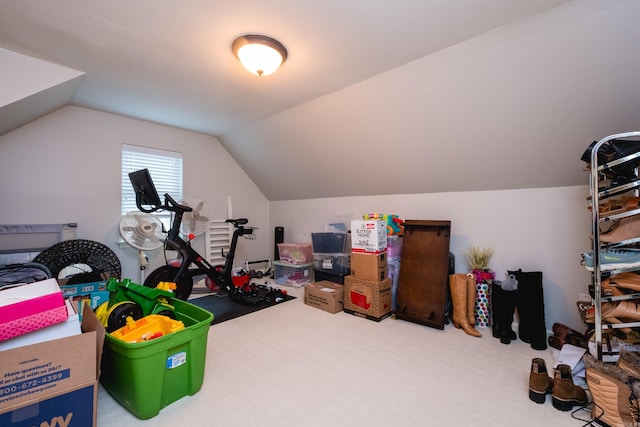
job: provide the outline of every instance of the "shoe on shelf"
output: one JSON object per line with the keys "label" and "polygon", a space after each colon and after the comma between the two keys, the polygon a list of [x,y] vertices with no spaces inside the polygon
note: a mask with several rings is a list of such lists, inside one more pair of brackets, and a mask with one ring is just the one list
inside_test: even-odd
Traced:
{"label": "shoe on shelf", "polygon": [[[608,271],[620,269],[640,267],[640,249],[608,249],[600,251],[600,257],[601,271]],[[594,271],[593,256],[593,252],[582,253],[582,264],[590,271]]]}
{"label": "shoe on shelf", "polygon": [[603,243],[613,243],[632,239],[640,237],[640,215],[634,215],[618,219],[615,223],[615,225],[608,230],[599,234],[600,241]]}
{"label": "shoe on shelf", "polygon": [[546,395],[552,393],[553,383],[553,379],[548,375],[545,360],[541,358],[533,358],[531,364],[531,368],[529,382],[529,398],[534,402],[540,404],[545,403]]}
{"label": "shoe on shelf", "polygon": [[[599,204],[599,214],[606,217],[631,211],[638,209],[640,209],[640,197],[624,197],[612,199],[607,200]],[[593,208],[589,205],[588,208],[590,210]]]}
{"label": "shoe on shelf", "polygon": [[[624,140],[610,140],[600,146],[597,155],[597,161],[599,166],[630,155],[640,151],[640,141]],[[630,176],[634,174],[634,170],[638,165],[638,159],[626,163],[611,167],[603,171],[608,175],[613,175]],[[591,163],[592,152],[594,147],[598,141],[593,141],[588,147],[582,155],[581,160],[590,165]]]}
{"label": "shoe on shelf", "polygon": [[[640,292],[640,274],[633,272],[624,272],[612,276],[605,280],[607,282],[607,286],[612,288],[616,287],[620,290],[623,289],[634,292]],[[605,286],[604,281],[601,285]],[[625,292],[620,291],[621,295]],[[616,291],[612,291],[613,294]]]}

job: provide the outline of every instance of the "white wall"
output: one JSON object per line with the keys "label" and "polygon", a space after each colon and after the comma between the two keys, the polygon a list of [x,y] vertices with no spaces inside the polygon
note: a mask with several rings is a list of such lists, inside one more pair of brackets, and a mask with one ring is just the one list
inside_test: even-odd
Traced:
{"label": "white wall", "polygon": [[[284,226],[286,242],[310,242],[310,232],[324,230],[324,225],[339,217],[359,218],[362,214],[374,212],[396,214],[405,219],[452,220],[451,252],[456,256],[456,273],[469,271],[462,253],[471,246],[487,247],[495,249],[490,266],[497,274],[497,279],[505,279],[506,271],[521,268],[525,271],[543,271],[547,330],[555,322],[565,323],[580,331],[585,329],[576,307],[578,293],[588,293],[590,275],[580,263],[581,253],[590,250],[590,218],[586,198],[590,189],[586,186],[500,191],[394,195],[385,196],[353,197],[290,201],[275,201],[270,203],[271,227]],[[585,171],[585,184],[589,177]]]}
{"label": "white wall", "polygon": [[[355,197],[273,202],[269,203],[214,137],[69,105],[0,138],[0,224],[78,222],[78,237],[99,241],[113,249],[123,265],[123,277],[139,278],[135,250],[117,247],[117,225],[120,218],[120,153],[122,143],[183,151],[185,169],[184,182],[185,194],[200,195],[210,202],[217,218],[225,217],[227,196],[232,197],[234,217],[247,216],[251,224],[260,227],[256,241],[241,240],[237,261],[262,259],[273,255],[273,230],[275,226],[285,226],[285,240],[289,242],[310,242],[310,232],[323,230],[325,224],[339,217],[355,218],[370,212],[394,213],[405,219],[443,219],[452,221],[451,251],[456,255],[456,271],[467,271],[462,254],[470,246],[491,247],[495,252],[491,265],[501,279],[507,269],[539,270],[544,272],[545,299],[548,329],[555,322],[565,323],[579,330],[583,329],[575,304],[578,294],[587,292],[589,275],[579,263],[580,253],[589,250],[590,217],[586,205],[587,186],[541,189]],[[161,251],[150,253],[152,269],[162,263]],[[202,251],[202,237],[195,246]]]}
{"label": "white wall", "polygon": [[[117,226],[121,217],[121,144],[125,143],[182,152],[184,165],[184,195],[200,195],[211,204],[215,218],[226,218],[227,196],[232,198],[233,216],[250,218],[250,224],[261,228],[256,241],[242,240],[238,246],[237,259],[240,265],[247,259],[263,259],[270,251],[268,230],[269,204],[264,196],[213,136],[193,132],[69,105],[0,137],[0,224],[41,224],[78,222],[78,238],[100,241],[116,252],[123,267],[123,276],[135,280],[140,278],[136,251],[128,247],[120,248],[117,243],[119,237]],[[163,264],[162,250],[147,253],[151,260],[150,269]],[[194,245],[204,255],[203,237],[199,235]]]}

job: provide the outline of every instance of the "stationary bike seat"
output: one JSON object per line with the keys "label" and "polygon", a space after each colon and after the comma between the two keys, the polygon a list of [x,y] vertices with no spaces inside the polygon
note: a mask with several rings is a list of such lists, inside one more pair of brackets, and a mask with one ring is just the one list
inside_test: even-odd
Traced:
{"label": "stationary bike seat", "polygon": [[237,219],[227,219],[226,222],[234,224],[234,226],[244,225],[248,223],[248,219],[246,218],[239,218]]}

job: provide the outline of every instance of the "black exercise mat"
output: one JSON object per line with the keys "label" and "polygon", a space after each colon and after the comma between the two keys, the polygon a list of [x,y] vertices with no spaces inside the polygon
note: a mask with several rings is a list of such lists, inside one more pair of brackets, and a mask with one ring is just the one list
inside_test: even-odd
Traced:
{"label": "black exercise mat", "polygon": [[211,325],[213,325],[270,307],[278,305],[290,300],[295,299],[295,297],[286,294],[284,301],[277,303],[268,303],[262,300],[256,304],[246,304],[234,301],[227,296],[210,295],[204,297],[189,299],[188,302],[211,312],[215,315]]}

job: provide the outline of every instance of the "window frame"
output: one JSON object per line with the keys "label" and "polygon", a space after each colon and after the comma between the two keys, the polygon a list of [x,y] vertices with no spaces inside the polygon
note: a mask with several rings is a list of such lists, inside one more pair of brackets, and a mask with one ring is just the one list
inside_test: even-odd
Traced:
{"label": "window frame", "polygon": [[[167,193],[177,201],[183,200],[183,154],[180,152],[127,144],[123,143],[121,150],[121,215],[134,211],[138,211],[135,200],[135,194],[127,173],[146,168],[148,168],[160,199],[164,202],[164,194]],[[161,210],[154,213],[168,229],[171,221],[171,212]]]}

